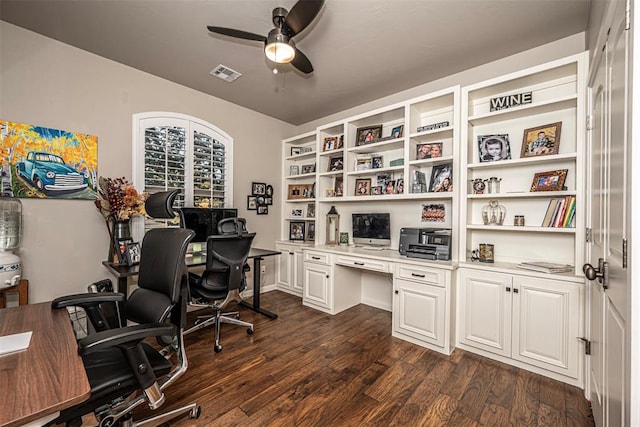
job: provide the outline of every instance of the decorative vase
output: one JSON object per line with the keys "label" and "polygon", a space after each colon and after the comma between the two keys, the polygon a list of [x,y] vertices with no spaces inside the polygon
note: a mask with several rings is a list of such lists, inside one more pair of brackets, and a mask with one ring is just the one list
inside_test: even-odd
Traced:
{"label": "decorative vase", "polygon": [[482,218],[484,225],[503,225],[506,214],[506,208],[502,205],[499,204],[498,200],[490,200],[488,205],[485,205],[482,209]]}
{"label": "decorative vase", "polygon": [[111,233],[112,241],[110,242],[109,249],[108,260],[115,263],[119,263],[117,247],[118,249],[118,242],[122,240],[131,238],[131,220],[130,219],[126,220],[111,220]]}

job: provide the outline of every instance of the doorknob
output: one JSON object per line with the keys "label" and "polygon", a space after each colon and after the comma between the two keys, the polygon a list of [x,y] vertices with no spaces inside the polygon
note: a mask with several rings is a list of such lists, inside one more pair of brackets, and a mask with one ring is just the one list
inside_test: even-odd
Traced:
{"label": "doorknob", "polygon": [[594,268],[591,264],[587,263],[583,265],[583,271],[585,276],[588,280],[592,281],[596,279],[600,282],[605,290],[608,288],[608,264],[603,258],[599,258],[598,262],[599,262],[598,268]]}

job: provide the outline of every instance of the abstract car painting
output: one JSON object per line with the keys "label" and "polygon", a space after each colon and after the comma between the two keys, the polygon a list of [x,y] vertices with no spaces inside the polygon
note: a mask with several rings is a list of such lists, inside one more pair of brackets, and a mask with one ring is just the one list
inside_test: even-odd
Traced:
{"label": "abstract car painting", "polygon": [[96,199],[97,175],[97,137],[90,135],[0,120],[0,159],[1,175],[0,188],[2,196],[26,198],[91,199]]}

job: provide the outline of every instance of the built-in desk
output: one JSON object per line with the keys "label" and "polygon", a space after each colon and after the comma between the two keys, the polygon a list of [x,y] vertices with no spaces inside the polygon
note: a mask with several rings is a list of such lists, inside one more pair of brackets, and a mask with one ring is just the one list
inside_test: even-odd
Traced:
{"label": "built-in desk", "polygon": [[455,283],[452,273],[458,266],[450,261],[430,261],[405,257],[395,250],[371,250],[350,246],[317,246],[303,248],[304,265],[303,304],[330,314],[335,314],[361,303],[392,312],[394,336],[449,355],[455,345],[453,322],[454,317]]}

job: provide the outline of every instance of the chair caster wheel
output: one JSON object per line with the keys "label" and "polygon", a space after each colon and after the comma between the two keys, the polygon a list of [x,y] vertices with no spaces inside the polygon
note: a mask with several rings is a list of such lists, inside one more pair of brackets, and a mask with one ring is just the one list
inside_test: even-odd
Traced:
{"label": "chair caster wheel", "polygon": [[199,405],[194,408],[194,409],[190,411],[189,416],[190,419],[197,419],[200,417],[201,413],[201,406]]}
{"label": "chair caster wheel", "polygon": [[221,345],[217,344],[219,345],[214,345],[214,352],[218,353],[222,351],[223,348],[222,345]]}
{"label": "chair caster wheel", "polygon": [[250,335],[252,335],[254,333],[254,329],[252,328],[248,328],[247,330],[247,334]]}

